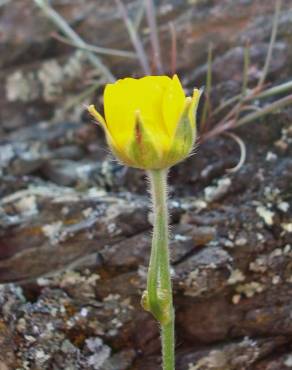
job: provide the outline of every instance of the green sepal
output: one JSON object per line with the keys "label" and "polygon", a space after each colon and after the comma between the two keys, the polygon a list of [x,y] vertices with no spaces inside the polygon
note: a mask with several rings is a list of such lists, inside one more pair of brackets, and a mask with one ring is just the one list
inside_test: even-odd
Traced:
{"label": "green sepal", "polygon": [[196,129],[192,125],[190,117],[189,111],[191,107],[191,100],[186,106],[184,111],[178,123],[172,144],[169,151],[167,159],[167,163],[171,166],[187,157],[191,151],[193,147],[196,134]]}
{"label": "green sepal", "polygon": [[139,111],[136,111],[136,118],[133,136],[133,138],[130,143],[128,151],[128,156],[133,163],[134,163],[136,167],[144,169],[151,169],[156,168],[157,164],[160,163],[160,157],[154,143],[153,138],[146,129]]}

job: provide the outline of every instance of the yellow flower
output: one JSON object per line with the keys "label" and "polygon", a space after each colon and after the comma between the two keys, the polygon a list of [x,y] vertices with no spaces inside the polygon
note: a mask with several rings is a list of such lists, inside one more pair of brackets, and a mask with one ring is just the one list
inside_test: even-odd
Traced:
{"label": "yellow flower", "polygon": [[168,168],[187,157],[193,147],[196,135],[196,122],[195,117],[201,91],[195,89],[192,97],[186,97],[178,77],[175,75],[172,79],[166,76],[149,76],[138,79],[130,78],[122,79],[113,84],[107,84],[104,93],[104,105],[105,119],[98,113],[93,105],[89,106],[88,110],[102,126],[105,132],[108,143],[114,154],[120,161],[129,166],[148,170]]}

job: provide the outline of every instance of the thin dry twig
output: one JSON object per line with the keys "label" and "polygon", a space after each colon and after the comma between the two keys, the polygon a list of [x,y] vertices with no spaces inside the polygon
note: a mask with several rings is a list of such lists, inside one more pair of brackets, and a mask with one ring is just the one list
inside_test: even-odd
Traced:
{"label": "thin dry twig", "polygon": [[210,42],[208,49],[207,68],[206,83],[206,87],[204,95],[205,95],[205,100],[203,108],[201,124],[201,131],[203,131],[204,130],[208,119],[211,113],[211,105],[210,98],[212,86],[212,73],[213,53],[213,46]]}
{"label": "thin dry twig", "polygon": [[158,74],[162,75],[164,73],[163,68],[161,56],[160,45],[159,39],[158,32],[156,17],[156,11],[155,6],[153,2],[153,0],[145,0],[145,5],[148,25],[150,30],[150,37],[153,54],[153,59],[155,68]]}
{"label": "thin dry twig", "polygon": [[94,53],[108,55],[122,57],[133,59],[137,59],[137,57],[136,53],[117,49],[107,48],[97,46],[86,43],[85,44],[84,46],[81,46],[70,40],[64,37],[63,37],[56,33],[52,33],[54,34],[52,36],[56,39],[61,42],[77,48],[83,50],[89,51]]}
{"label": "thin dry twig", "polygon": [[239,113],[241,108],[244,103],[244,100],[239,100],[239,102],[235,105],[233,107],[219,122],[216,126],[217,127],[218,127],[222,125],[226,122],[232,120],[230,121],[235,121],[238,116]]}
{"label": "thin dry twig", "polygon": [[243,105],[240,110],[240,114],[241,113],[245,111],[259,111],[263,108],[258,107],[260,106],[252,105]]}
{"label": "thin dry twig", "polygon": [[[277,95],[283,93],[287,91],[292,90],[292,81],[288,81],[288,82],[275,86],[265,90],[260,93],[254,98],[259,99]],[[247,99],[248,100],[249,100],[248,96]]]}
{"label": "thin dry twig", "polygon": [[223,124],[217,125],[211,130],[210,130],[202,135],[200,139],[200,142],[203,142],[221,134],[226,131],[233,128],[234,126],[234,120],[230,120],[228,121],[221,123]]}
{"label": "thin dry twig", "polygon": [[170,67],[171,73],[173,76],[176,72],[177,64],[177,36],[175,27],[173,22],[170,22],[169,25],[171,37],[171,65]]}
{"label": "thin dry twig", "polygon": [[[42,0],[34,0],[35,4],[41,8],[49,19],[75,44],[81,47],[86,47],[86,43],[84,41],[71,27],[66,20],[49,5],[46,1]],[[97,68],[104,77],[108,82],[114,82],[115,78],[109,69],[101,60],[101,59],[90,51],[86,50],[84,52],[87,56],[89,60],[95,68]]]}
{"label": "thin dry twig", "polygon": [[101,85],[101,81],[94,83],[91,85],[80,94],[78,95],[66,102],[64,109],[65,112],[69,111],[72,108],[77,105],[78,105],[88,97],[92,95]]}
{"label": "thin dry twig", "polygon": [[127,28],[130,38],[138,57],[141,66],[145,74],[147,75],[151,74],[151,70],[145,50],[142,42],[138,34],[132,21],[129,16],[127,9],[122,1],[123,0],[115,0],[117,6],[121,14],[123,20]]}
{"label": "thin dry twig", "polygon": [[226,170],[226,172],[230,173],[234,173],[240,170],[240,169],[243,165],[244,164],[246,159],[246,155],[247,151],[246,150],[246,146],[242,139],[237,135],[234,133],[229,132],[225,132],[224,135],[229,137],[233,139],[238,145],[240,150],[240,158],[236,166],[232,168]]}
{"label": "thin dry twig", "polygon": [[224,101],[215,109],[213,111],[211,115],[212,117],[216,115],[237,101],[241,98],[241,94],[238,94]]}
{"label": "thin dry twig", "polygon": [[[255,94],[248,94],[245,98],[245,102],[257,99],[261,99],[273,96],[284,93],[287,91],[292,90],[292,81],[289,81],[270,88],[263,91],[258,94],[254,95]],[[241,94],[239,94],[235,96],[222,102],[217,108],[213,110],[212,115],[212,117],[218,114],[223,110],[237,101],[241,98]]]}
{"label": "thin dry twig", "polygon": [[245,97],[247,93],[248,83],[248,71],[250,63],[250,49],[249,42],[247,42],[244,49],[244,62],[243,73],[242,92],[242,97]]}
{"label": "thin dry twig", "polygon": [[258,111],[247,115],[240,119],[235,123],[234,127],[238,127],[242,125],[250,122],[262,117],[267,114],[277,110],[286,106],[292,104],[292,94],[289,95],[281,99],[274,102],[274,103],[270,104]]}
{"label": "thin dry twig", "polygon": [[258,87],[262,87],[263,86],[266,79],[268,73],[271,60],[274,46],[276,39],[279,21],[279,18],[281,7],[282,0],[276,0],[275,7],[275,11],[273,21],[272,31],[267,55],[265,62],[265,64],[262,72],[261,77],[258,83]]}
{"label": "thin dry twig", "polygon": [[0,0],[0,7],[5,5],[9,3],[11,0]]}
{"label": "thin dry twig", "polygon": [[144,4],[144,0],[140,0],[140,2],[137,13],[136,12],[135,18],[133,24],[134,22],[135,31],[136,29],[137,33],[140,26],[144,16],[145,10]]}
{"label": "thin dry twig", "polygon": [[247,115],[238,120],[236,120],[233,116],[236,112],[238,108],[237,104],[228,115],[216,125],[213,129],[202,135],[201,140],[202,142],[221,134],[226,131],[240,126],[253,121],[264,116],[265,115],[272,112],[284,107],[292,104],[292,94],[287,96],[270,104],[265,107]]}
{"label": "thin dry twig", "polygon": [[[246,46],[244,54],[244,65],[243,78],[242,93],[222,103],[218,108],[213,111],[212,117],[216,115],[226,108],[234,103],[236,103],[231,109],[212,130],[206,133],[203,137],[204,140],[219,134],[228,129],[233,128],[254,120],[280,107],[287,105],[290,101],[289,97],[283,98],[264,108],[260,108],[248,105],[245,104],[253,100],[276,95],[291,89],[292,85],[292,81],[288,82],[267,90],[263,90],[266,77],[268,72],[274,46],[276,38],[279,20],[279,16],[281,7],[281,0],[276,0],[275,11],[271,36],[267,55],[261,77],[256,87],[249,91],[247,87],[248,82],[249,52],[249,48]],[[240,119],[239,118],[240,113],[248,109],[249,111],[252,107],[256,111],[247,115]]]}

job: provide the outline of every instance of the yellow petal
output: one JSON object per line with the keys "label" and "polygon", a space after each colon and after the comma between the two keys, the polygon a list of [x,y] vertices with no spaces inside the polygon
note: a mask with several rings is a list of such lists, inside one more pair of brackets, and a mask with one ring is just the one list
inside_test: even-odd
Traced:
{"label": "yellow petal", "polygon": [[162,150],[167,146],[168,138],[168,131],[163,118],[163,114],[162,107],[163,97],[168,87],[171,83],[171,78],[164,76],[153,76],[149,77],[145,77],[140,80],[139,92],[137,96],[137,103],[139,106],[142,118],[145,126],[148,130],[150,135],[154,136],[154,140],[159,148],[160,146]]}
{"label": "yellow petal", "polygon": [[115,141],[108,129],[107,126],[106,122],[100,113],[95,109],[94,105],[90,105],[87,109],[88,109],[89,113],[101,124],[105,132],[108,144],[116,156],[116,157],[120,158],[123,162],[128,164],[131,165],[131,162],[128,157],[124,154],[123,155],[123,151]]}
{"label": "yellow petal", "polygon": [[[104,103],[105,119],[97,112],[93,106],[89,106],[89,111],[101,124],[105,130],[108,142],[115,155],[124,163],[134,167],[151,169],[168,167],[185,157],[191,148],[193,141],[195,129],[195,118],[194,114],[198,104],[199,96],[199,91],[195,89],[193,97],[186,98],[184,91],[176,74],[172,79],[166,76],[149,76],[139,79],[127,78],[119,80],[115,83],[107,85],[104,92]],[[139,112],[139,121],[137,127],[137,112]]]}
{"label": "yellow petal", "polygon": [[108,125],[108,129],[112,134],[122,145],[126,145],[130,138],[134,127],[134,123],[133,96],[135,89],[136,81],[132,79],[126,79],[117,81],[115,84],[108,84],[105,89],[104,94],[104,106],[106,121]]}
{"label": "yellow petal", "polygon": [[171,82],[170,78],[166,76],[148,76],[140,79],[127,78],[118,81],[114,84],[108,84],[105,90],[104,97],[105,115],[108,128],[117,142],[124,146],[128,145],[129,139],[134,131],[135,123],[135,113],[138,109],[150,134],[161,137],[167,134],[164,124],[162,112],[162,101],[165,90]]}
{"label": "yellow petal", "polygon": [[163,99],[162,106],[164,122],[168,132],[168,133],[171,138],[174,134],[181,115],[183,113],[185,105],[185,94],[177,75],[174,75],[172,80],[165,92]]}

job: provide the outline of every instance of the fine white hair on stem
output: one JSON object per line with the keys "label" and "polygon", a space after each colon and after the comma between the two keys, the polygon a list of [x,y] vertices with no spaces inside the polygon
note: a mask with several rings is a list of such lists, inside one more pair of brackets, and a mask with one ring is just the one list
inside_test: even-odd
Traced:
{"label": "fine white hair on stem", "polygon": [[195,155],[198,148],[198,146],[197,142],[199,142],[199,135],[196,139],[192,149],[188,155],[187,155],[186,159],[187,159]]}

